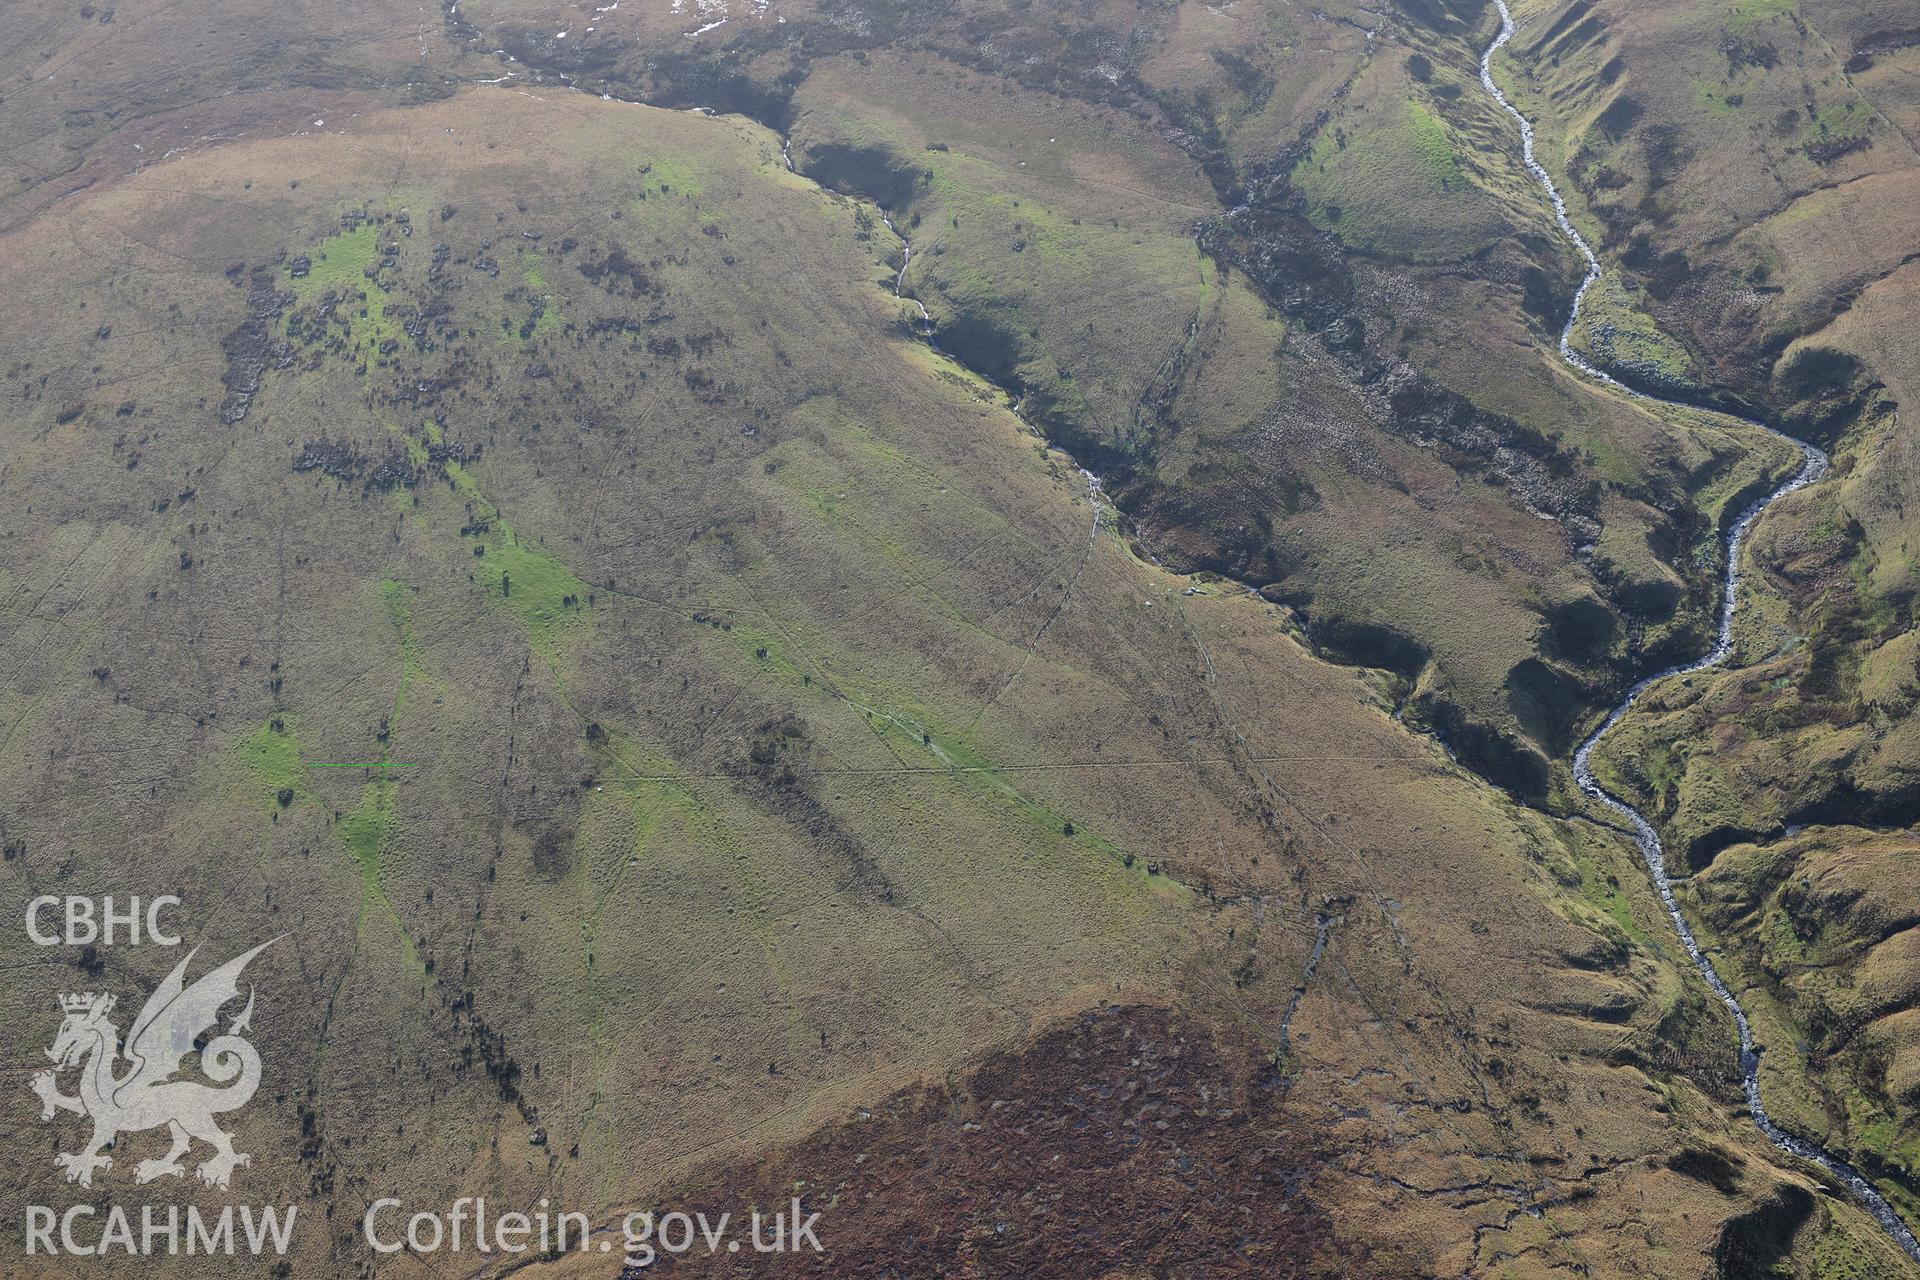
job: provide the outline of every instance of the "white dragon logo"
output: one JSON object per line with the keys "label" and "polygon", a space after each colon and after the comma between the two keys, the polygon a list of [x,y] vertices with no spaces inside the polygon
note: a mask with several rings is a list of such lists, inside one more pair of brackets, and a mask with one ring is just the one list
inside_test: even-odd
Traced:
{"label": "white dragon logo", "polygon": [[[216,1023],[220,1008],[238,996],[240,971],[275,939],[235,958],[187,986],[184,975],[198,947],[180,962],[148,999],[133,1024],[126,1043],[127,1071],[116,1075],[122,1052],[118,1026],[107,1019],[116,1002],[111,994],[91,992],[60,997],[65,1020],[47,1055],[57,1066],[37,1073],[31,1087],[43,1102],[42,1121],[63,1110],[90,1117],[94,1127],[90,1142],[80,1153],[55,1155],[68,1181],[91,1188],[94,1171],[111,1168],[112,1158],[102,1153],[123,1133],[168,1126],[173,1145],[164,1158],[141,1160],[134,1173],[137,1184],[185,1174],[182,1160],[196,1138],[213,1147],[215,1154],[197,1167],[197,1176],[211,1187],[227,1189],[233,1170],[250,1162],[212,1116],[238,1109],[252,1099],[261,1081],[261,1060],[255,1047],[241,1035],[250,1029],[254,1000],[250,988],[246,1008],[199,1049],[200,1070],[214,1083],[172,1078]],[[56,1075],[73,1067],[81,1067],[77,1097],[60,1093]]]}

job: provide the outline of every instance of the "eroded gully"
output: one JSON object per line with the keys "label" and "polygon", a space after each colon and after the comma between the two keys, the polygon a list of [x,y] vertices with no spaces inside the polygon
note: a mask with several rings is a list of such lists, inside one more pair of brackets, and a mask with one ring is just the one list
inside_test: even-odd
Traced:
{"label": "eroded gully", "polygon": [[[1756,422],[1740,420],[1791,442],[1802,452],[1803,464],[1791,479],[1750,505],[1736,520],[1727,537],[1721,607],[1714,643],[1702,658],[1654,673],[1640,681],[1574,753],[1572,768],[1581,790],[1627,820],[1661,900],[1684,947],[1705,982],[1731,1012],[1737,1029],[1744,1091],[1754,1123],[1767,1139],[1790,1156],[1816,1164],[1845,1186],[1907,1255],[1920,1263],[1920,1242],[1883,1196],[1851,1165],[1811,1142],[1784,1131],[1771,1120],[1763,1104],[1758,1077],[1759,1056],[1747,1012],[1702,950],[1677,904],[1667,869],[1664,847],[1654,827],[1640,812],[1602,787],[1590,767],[1593,749],[1654,682],[1720,665],[1730,654],[1739,581],[1739,557],[1745,538],[1757,517],[1776,500],[1823,477],[1830,460],[1822,450]],[[1628,387],[1579,356],[1570,345],[1583,298],[1602,273],[1597,255],[1569,218],[1563,200],[1547,170],[1535,159],[1533,126],[1496,85],[1490,68],[1494,54],[1516,34],[1507,0],[1493,0],[1502,20],[1500,31],[1481,56],[1481,85],[1520,126],[1524,165],[1548,197],[1560,230],[1585,259],[1587,269],[1558,340],[1561,357],[1584,375],[1634,397],[1676,404]]]}

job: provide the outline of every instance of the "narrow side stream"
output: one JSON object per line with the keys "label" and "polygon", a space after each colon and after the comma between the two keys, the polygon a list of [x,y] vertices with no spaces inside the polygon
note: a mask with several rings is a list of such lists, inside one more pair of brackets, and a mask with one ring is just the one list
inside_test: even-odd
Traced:
{"label": "narrow side stream", "polygon": [[895,297],[912,303],[918,311],[922,329],[922,335],[935,350],[940,350],[933,341],[934,323],[924,303],[915,296],[904,293],[905,280],[911,261],[912,248],[911,239],[883,212],[880,220],[902,243],[902,261],[893,283],[893,293]]}
{"label": "narrow side stream", "polygon": [[[1580,789],[1628,820],[1654,884],[1679,937],[1703,979],[1729,1009],[1737,1026],[1744,1091],[1754,1122],[1765,1137],[1787,1154],[1817,1164],[1845,1186],[1908,1256],[1920,1263],[1920,1242],[1888,1202],[1854,1167],[1815,1144],[1780,1129],[1767,1115],[1759,1089],[1759,1057],[1747,1013],[1698,944],[1673,895],[1662,843],[1654,827],[1639,811],[1603,789],[1592,772],[1590,754],[1653,682],[1719,665],[1730,655],[1739,581],[1739,557],[1747,534],[1760,513],[1775,501],[1822,478],[1830,462],[1822,450],[1753,421],[1739,419],[1797,445],[1804,459],[1798,474],[1744,510],[1728,533],[1719,621],[1714,643],[1703,657],[1653,674],[1638,682],[1598,728],[1577,747],[1572,770]],[[1506,0],[1493,0],[1501,18],[1501,29],[1481,57],[1480,77],[1483,87],[1520,126],[1524,165],[1549,197],[1559,228],[1587,262],[1587,274],[1575,296],[1558,342],[1561,356],[1584,375],[1639,398],[1677,404],[1628,387],[1580,357],[1571,347],[1571,337],[1585,293],[1603,274],[1596,254],[1568,217],[1564,201],[1547,171],[1535,158],[1533,126],[1499,89],[1490,73],[1493,55],[1515,35],[1515,24]]]}

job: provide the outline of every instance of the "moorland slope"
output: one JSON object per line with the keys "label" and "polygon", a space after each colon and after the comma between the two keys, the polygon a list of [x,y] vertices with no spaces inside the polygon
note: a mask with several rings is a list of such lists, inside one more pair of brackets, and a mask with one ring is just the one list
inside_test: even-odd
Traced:
{"label": "moorland slope", "polygon": [[[271,1075],[239,1131],[250,1186],[333,1224],[300,1237],[295,1275],[356,1275],[368,1258],[349,1225],[376,1196],[580,1204],[601,1220],[664,1198],[732,1203],[802,1181],[830,1192],[847,1268],[1077,1274],[1158,1261],[1328,1274],[1671,1275],[1751,1264],[1904,1266],[1859,1210],[1760,1140],[1743,1118],[1729,1027],[1675,943],[1622,833],[1520,803],[1568,796],[1560,752],[1632,674],[1711,626],[1717,523],[1791,459],[1723,419],[1622,400],[1572,378],[1554,357],[1555,313],[1577,277],[1493,110],[1459,91],[1490,32],[1481,9],[1411,6],[1382,21],[1291,7],[787,7],[713,17],[476,0],[444,15],[370,14],[381,40],[327,45],[325,85],[284,72],[297,31],[167,94],[150,87],[185,19],[54,21],[14,53],[1,110],[30,136],[0,242],[9,409],[4,419],[5,903],[46,892],[177,891],[210,955],[287,933],[260,972],[259,1032]],[[62,990],[149,987],[172,957],[68,948],[27,956],[4,1000],[20,1097]],[[23,1123],[0,1138],[7,1221],[61,1187],[55,1130]],[[1188,1206],[1170,1226],[1121,1211],[1095,1233],[1062,1226],[1112,1204]],[[1442,728],[1464,765],[1405,721]],[[93,117],[52,139],[35,120]]]}

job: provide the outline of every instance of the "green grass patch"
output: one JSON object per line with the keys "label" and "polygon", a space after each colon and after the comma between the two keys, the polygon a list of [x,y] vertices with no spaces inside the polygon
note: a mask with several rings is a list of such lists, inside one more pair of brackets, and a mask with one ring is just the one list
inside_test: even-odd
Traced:
{"label": "green grass patch", "polygon": [[540,309],[533,322],[532,336],[536,338],[550,336],[558,333],[564,328],[564,317],[560,299],[551,292],[547,281],[537,265],[529,264],[522,271],[523,280],[528,289],[537,295]]}
{"label": "green grass patch", "polygon": [[366,277],[366,269],[374,264],[379,254],[379,228],[367,221],[351,230],[343,230],[326,238],[308,254],[310,264],[307,276],[287,281],[300,307],[312,305],[330,290],[340,299],[339,308],[348,319],[354,352],[376,352],[383,341],[401,337],[400,327],[385,315],[385,294]]}
{"label": "green grass patch", "polygon": [[394,822],[396,784],[390,780],[377,778],[364,785],[360,804],[337,821],[338,834],[359,865],[370,897],[382,897],[379,882],[381,848],[391,832]]}
{"label": "green grass patch", "polygon": [[351,230],[343,230],[325,238],[309,254],[309,272],[304,278],[290,279],[290,288],[303,305],[330,290],[337,295],[351,297],[367,286],[364,270],[376,261],[378,254],[378,228],[371,222],[363,222]]}
{"label": "green grass patch", "polygon": [[1738,29],[1795,14],[1798,10],[1797,0],[1735,0],[1728,8],[1728,26]]}
{"label": "green grass patch", "polygon": [[1608,271],[1582,298],[1581,314],[1571,337],[1575,348],[1602,367],[1637,381],[1671,389],[1693,389],[1698,385],[1694,363],[1684,347],[1663,331],[1640,306],[1640,296],[1629,288],[1618,271]]}
{"label": "green grass patch", "polygon": [[1712,115],[1729,115],[1738,110],[1742,102],[1733,100],[1741,95],[1729,95],[1721,90],[1709,85],[1702,84],[1698,87],[1697,98],[1702,108]]}
{"label": "green grass patch", "polygon": [[404,583],[389,576],[382,579],[380,590],[391,621],[397,633],[402,662],[402,678],[396,696],[391,720],[397,722],[404,709],[409,686],[425,674],[419,651],[418,642],[413,630],[408,590]]}
{"label": "green grass patch", "polygon": [[[466,467],[450,460],[445,469],[457,492],[473,504],[475,515],[486,530],[470,543],[480,551],[474,558],[474,579],[491,597],[510,610],[536,652],[552,666],[556,664],[567,632],[587,619],[589,587],[564,562],[521,536],[486,497]],[[438,431],[430,423],[423,429],[428,441],[437,441]]]}
{"label": "green grass patch", "polygon": [[1498,216],[1491,196],[1461,167],[1460,154],[1445,123],[1419,101],[1403,98],[1350,109],[1323,126],[1292,172],[1292,182],[1306,197],[1310,220],[1354,246],[1426,260],[1444,260],[1470,253],[1489,242],[1498,231]]}
{"label": "green grass patch", "polygon": [[1580,888],[1584,899],[1607,916],[1628,937],[1645,949],[1654,950],[1652,942],[1634,918],[1630,902],[1622,890],[1617,878],[1597,867],[1589,857],[1581,856],[1576,859],[1580,874]]}
{"label": "green grass patch", "polygon": [[1627,486],[1639,483],[1645,478],[1638,459],[1622,448],[1613,439],[1597,434],[1586,443],[1586,451],[1593,466],[1601,477],[1618,485]]}
{"label": "green grass patch", "polygon": [[933,765],[953,770],[953,776],[974,796],[1011,809],[1032,832],[1039,847],[1055,846],[1062,853],[1088,854],[1110,861],[1135,888],[1183,898],[1188,891],[1178,882],[1149,873],[1147,859],[1129,852],[1014,785],[1000,768],[967,734],[939,723],[923,708],[905,702],[870,706],[855,702],[876,735],[902,749],[897,753],[910,763],[917,757]]}
{"label": "green grass patch", "polygon": [[1818,110],[1803,132],[1803,136],[1810,142],[1842,142],[1864,137],[1871,129],[1877,114],[1871,105],[1857,97],[1849,97],[1843,100],[1826,104]]}
{"label": "green grass patch", "polygon": [[794,663],[786,645],[769,631],[749,623],[734,621],[722,629],[723,635],[742,659],[753,664],[759,670],[789,683],[807,683],[807,678]]}
{"label": "green grass patch", "polygon": [[588,587],[560,560],[534,545],[522,541],[510,525],[497,521],[486,543],[487,553],[476,560],[476,580],[510,609],[535,649],[550,660],[556,657],[563,632],[582,619]]}
{"label": "green grass patch", "polygon": [[1408,116],[1408,130],[1415,156],[1427,177],[1448,189],[1452,183],[1464,180],[1448,131],[1441,120],[1417,101],[1410,101],[1406,104]]}
{"label": "green grass patch", "polygon": [[424,976],[425,968],[415,943],[381,885],[382,852],[395,826],[397,784],[390,778],[377,778],[364,785],[360,804],[337,820],[335,830],[359,867],[362,884],[362,920],[368,908],[373,908],[391,922],[413,972]]}
{"label": "green grass patch", "polygon": [[268,806],[277,806],[283,793],[296,798],[306,794],[304,789],[305,773],[300,745],[287,716],[279,715],[263,723],[241,741],[238,750],[249,777],[250,789],[257,789]]}
{"label": "green grass patch", "polygon": [[640,160],[636,166],[649,201],[663,197],[698,197],[704,191],[703,176],[682,157],[666,157],[656,156]]}

